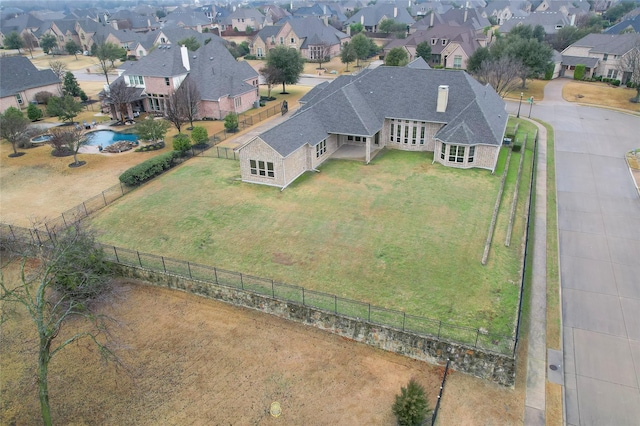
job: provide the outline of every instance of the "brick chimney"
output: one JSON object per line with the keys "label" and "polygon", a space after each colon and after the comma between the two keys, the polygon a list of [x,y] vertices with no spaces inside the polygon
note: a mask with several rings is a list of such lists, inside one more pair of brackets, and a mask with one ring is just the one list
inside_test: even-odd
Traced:
{"label": "brick chimney", "polygon": [[449,86],[447,85],[440,85],[438,88],[437,103],[436,112],[445,112],[447,107],[448,101]]}
{"label": "brick chimney", "polygon": [[184,67],[187,71],[190,71],[190,66],[187,47],[184,45],[180,46],[182,63]]}
{"label": "brick chimney", "polygon": [[397,16],[398,11],[397,7],[394,7],[394,18],[398,17]]}

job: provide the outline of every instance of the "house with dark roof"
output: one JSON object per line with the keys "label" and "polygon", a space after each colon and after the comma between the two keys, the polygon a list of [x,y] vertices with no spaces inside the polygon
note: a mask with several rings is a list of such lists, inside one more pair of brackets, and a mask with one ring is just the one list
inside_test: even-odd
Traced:
{"label": "house with dark roof", "polygon": [[628,81],[633,71],[622,66],[624,62],[623,58],[630,54],[640,46],[640,34],[632,33],[624,34],[590,34],[581,39],[564,49],[562,53],[562,68],[560,76],[573,77],[576,65],[581,64],[587,66],[585,77],[600,76],[619,80],[624,84]]}
{"label": "house with dark roof", "polygon": [[510,32],[513,27],[527,25],[534,27],[541,25],[547,35],[552,35],[557,33],[561,29],[568,26],[573,26],[575,21],[575,15],[568,16],[559,11],[545,11],[543,12],[535,12],[522,16],[513,16],[502,25],[500,27],[500,32],[505,34]]}
{"label": "house with dark roof", "polygon": [[356,76],[341,76],[331,82],[317,86],[300,100],[302,107],[286,121],[261,134],[235,150],[239,153],[242,181],[285,188],[306,171],[313,171],[342,147],[355,146],[361,149],[365,162],[369,163],[382,148],[434,152],[433,161],[449,167],[495,169],[508,117],[503,99],[489,86],[483,86],[465,72],[428,69],[423,62],[418,61],[407,67],[380,67],[365,70]]}
{"label": "house with dark roof", "polygon": [[311,60],[335,56],[340,53],[342,44],[350,40],[348,35],[327,24],[318,17],[308,16],[310,17],[290,17],[280,20],[277,25],[266,26],[255,35],[250,45],[251,54],[260,57],[264,57],[270,49],[280,45],[299,50],[303,58]]}
{"label": "house with dark roof", "polygon": [[27,106],[27,104],[35,99],[35,94],[42,91],[46,91],[57,95],[60,91],[60,81],[51,69],[39,70],[34,66],[28,58],[21,56],[13,56],[11,57],[0,57],[0,113],[2,113],[8,108],[12,106],[20,109]]}
{"label": "house with dark roof", "polygon": [[399,23],[405,24],[408,26],[412,25],[415,21],[408,12],[405,7],[399,7],[395,4],[383,3],[379,3],[374,5],[366,7],[360,10],[344,22],[343,28],[346,30],[350,25],[359,23],[363,25],[366,31],[371,32],[378,32],[378,26],[383,20],[391,19]]}
{"label": "house with dark roof", "polygon": [[605,30],[604,33],[611,34],[618,34],[630,32],[640,33],[640,7],[626,14],[622,19],[621,17],[621,21]]}
{"label": "house with dark roof", "polygon": [[[246,62],[237,62],[222,43],[211,42],[201,46],[198,50],[192,52],[182,45],[162,44],[138,61],[125,62],[126,66],[120,68],[120,75],[111,85],[123,80],[132,92],[132,100],[128,108],[130,117],[135,112],[152,112],[162,116],[165,110],[165,101],[187,78],[196,84],[200,94],[197,117],[222,119],[229,113],[242,113],[253,107],[255,102],[259,100],[258,87],[258,73]],[[117,114],[115,106],[111,105],[112,116],[116,118]],[[103,103],[108,103],[107,97],[102,93]]]}
{"label": "house with dark roof", "polygon": [[468,58],[480,47],[486,47],[488,37],[482,33],[478,33],[469,25],[458,25],[457,23],[450,24],[437,24],[427,29],[414,32],[404,39],[395,39],[388,43],[384,48],[385,54],[395,47],[402,47],[407,51],[410,61],[416,57],[417,45],[426,41],[431,48],[431,56],[428,62],[430,66],[441,66],[445,68],[466,69]]}
{"label": "house with dark roof", "polygon": [[188,12],[177,12],[175,11],[168,14],[165,18],[165,22],[163,27],[174,27],[176,26],[195,30],[201,33],[205,27],[211,29],[215,26],[204,12],[198,12],[194,11]]}
{"label": "house with dark roof", "polygon": [[272,22],[267,22],[267,17],[256,9],[242,8],[238,8],[230,14],[224,19],[224,25],[227,30],[233,30],[237,29],[238,31],[243,32],[249,27],[254,30],[258,30],[271,23]]}
{"label": "house with dark roof", "polygon": [[43,21],[30,14],[21,14],[14,18],[4,21],[0,21],[0,43],[4,45],[4,38],[11,33],[14,32],[18,33],[22,37],[31,37],[44,23]]}

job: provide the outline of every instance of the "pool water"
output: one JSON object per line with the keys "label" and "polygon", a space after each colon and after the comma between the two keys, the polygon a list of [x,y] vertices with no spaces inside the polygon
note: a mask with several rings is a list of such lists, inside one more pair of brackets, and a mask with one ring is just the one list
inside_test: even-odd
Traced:
{"label": "pool water", "polygon": [[105,147],[121,141],[126,141],[134,143],[138,142],[138,137],[134,134],[124,133],[120,133],[109,130],[97,130],[99,131],[92,132],[87,135],[89,139],[87,145],[94,146],[100,146]]}
{"label": "pool water", "polygon": [[31,139],[32,143],[44,143],[49,141],[52,137],[51,135],[45,134],[33,138]]}

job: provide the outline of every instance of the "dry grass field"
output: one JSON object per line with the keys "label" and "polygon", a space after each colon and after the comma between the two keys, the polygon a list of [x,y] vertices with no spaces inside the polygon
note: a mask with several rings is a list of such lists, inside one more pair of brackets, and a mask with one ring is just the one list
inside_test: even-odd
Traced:
{"label": "dry grass field", "polygon": [[634,97],[636,93],[635,89],[629,89],[625,87],[618,87],[612,86],[606,83],[592,82],[585,82],[571,81],[564,86],[562,95],[564,99],[570,102],[576,102],[584,104],[608,107],[626,110],[636,112],[640,112],[640,103],[632,103],[628,100]]}
{"label": "dry grass field", "polygon": [[[331,334],[254,311],[234,307],[177,291],[120,281],[115,286],[111,302],[97,309],[115,320],[111,330],[119,348],[117,352],[125,368],[103,363],[89,341],[70,346],[54,358],[50,366],[49,382],[54,421],[59,424],[87,425],[96,424],[176,425],[189,424],[221,424],[395,425],[391,409],[395,396],[412,376],[425,386],[431,408],[435,405],[443,372],[442,368],[369,347]],[[34,332],[23,311],[16,311],[2,327],[2,344],[0,348],[0,424],[28,425],[40,423],[35,373]],[[512,425],[523,424],[524,382],[522,373],[515,389],[508,389],[450,370],[437,424],[457,424]],[[272,401],[281,403],[283,415],[276,419],[267,414]],[[63,328],[62,339],[80,325],[72,322]],[[15,280],[16,268],[10,268],[6,276]]]}
{"label": "dry grass field", "polygon": [[543,100],[544,96],[544,89],[548,81],[544,80],[528,80],[525,89],[518,88],[513,91],[508,93],[505,98],[513,100],[519,100],[520,97],[520,93],[523,93],[523,103],[532,96],[534,97],[534,103]]}

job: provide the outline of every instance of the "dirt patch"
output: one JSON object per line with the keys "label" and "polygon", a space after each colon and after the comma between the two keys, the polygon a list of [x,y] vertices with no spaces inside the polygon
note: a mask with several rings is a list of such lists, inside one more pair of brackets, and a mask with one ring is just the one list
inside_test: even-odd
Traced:
{"label": "dirt patch", "polygon": [[[334,335],[254,311],[237,308],[180,292],[122,281],[118,285],[118,301],[103,311],[119,322],[113,331],[121,345],[120,353],[127,370],[116,370],[113,365],[104,365],[88,343],[71,346],[52,361],[49,380],[54,419],[61,424],[157,424],[160,418],[163,424],[273,424],[277,421],[289,424],[395,424],[391,409],[395,394],[413,376],[425,387],[431,407],[435,406],[443,369],[370,347]],[[12,321],[4,325],[3,344],[0,348],[1,392],[0,424],[38,424],[38,402],[32,367],[35,363],[31,330],[25,321]],[[438,424],[522,424],[523,412],[522,391],[505,388],[451,371],[442,402]],[[274,400],[281,404],[283,414],[276,420],[267,413]]]}
{"label": "dirt patch", "polygon": [[295,263],[290,256],[284,253],[279,252],[275,252],[274,254],[273,252],[273,261],[276,263],[284,265],[289,266],[293,265]]}

